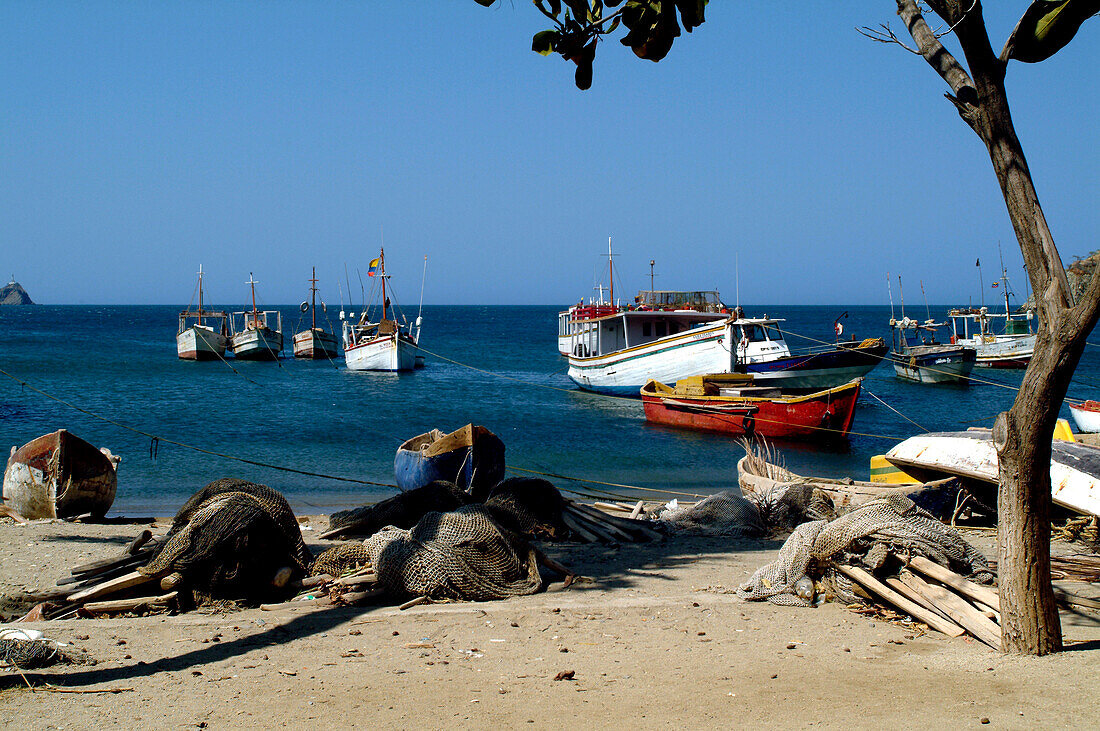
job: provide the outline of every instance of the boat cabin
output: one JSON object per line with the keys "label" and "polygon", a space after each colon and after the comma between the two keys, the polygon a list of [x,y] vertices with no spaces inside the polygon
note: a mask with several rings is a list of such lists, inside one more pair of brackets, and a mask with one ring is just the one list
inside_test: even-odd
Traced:
{"label": "boat cabin", "polygon": [[919,347],[940,345],[936,338],[936,328],[944,325],[947,323],[937,323],[930,319],[921,324],[906,317],[899,321],[890,319],[894,353],[904,353]]}
{"label": "boat cabin", "polygon": [[[998,336],[1019,337],[1031,335],[1030,321],[1035,317],[1030,309],[1015,318],[1007,312],[1003,313],[990,313],[986,307],[980,308],[956,308],[949,311],[948,315],[951,320],[954,341],[979,338],[984,342],[993,342]],[[1003,326],[997,327],[997,320],[1004,320]]]}
{"label": "boat cabin", "polygon": [[186,310],[179,313],[179,323],[177,335],[181,334],[191,327],[199,327],[228,337],[228,328],[227,324],[229,316],[225,311],[191,310]]}
{"label": "boat cabin", "polygon": [[281,312],[277,311],[266,311],[250,310],[252,311],[234,312],[232,322],[234,334],[250,331],[267,329],[282,333]]}

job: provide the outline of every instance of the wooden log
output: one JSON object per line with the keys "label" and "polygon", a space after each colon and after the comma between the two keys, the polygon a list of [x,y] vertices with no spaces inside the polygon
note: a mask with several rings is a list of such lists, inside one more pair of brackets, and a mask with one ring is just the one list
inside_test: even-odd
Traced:
{"label": "wooden log", "polygon": [[296,589],[306,589],[322,585],[333,581],[334,577],[328,574],[321,574],[313,576],[306,577],[299,581],[291,582],[290,587]]}
{"label": "wooden log", "polygon": [[259,608],[263,611],[290,610],[307,609],[312,610],[334,605],[333,601],[330,597],[326,596],[310,600],[298,601],[291,601],[269,604],[261,604]]}
{"label": "wooden log", "polygon": [[377,588],[369,590],[350,592],[346,592],[338,596],[338,601],[347,604],[355,604],[368,599],[380,597],[386,593],[384,589]]}
{"label": "wooden log", "polygon": [[271,581],[272,588],[280,589],[285,588],[289,583],[294,573],[294,568],[287,566],[283,566],[276,572]]}
{"label": "wooden log", "polygon": [[573,533],[578,538],[583,542],[591,543],[596,542],[600,542],[600,539],[593,533],[584,528],[569,512],[563,510],[562,514],[563,520]]}
{"label": "wooden log", "polygon": [[632,511],[631,510],[630,519],[638,519],[644,510],[644,501],[639,500]]}
{"label": "wooden log", "polygon": [[135,611],[143,607],[158,607],[166,605],[178,596],[178,592],[174,591],[158,596],[135,597],[127,599],[90,602],[83,605],[83,609],[94,614]]}
{"label": "wooden log", "polygon": [[339,578],[332,583],[337,586],[359,586],[365,584],[369,584],[376,583],[378,578],[376,573],[371,573],[367,574],[357,574]]}
{"label": "wooden log", "polygon": [[995,611],[1000,612],[999,595],[994,589],[971,582],[964,577],[922,556],[913,556],[908,563],[915,570],[948,586],[963,595],[987,605]]}
{"label": "wooden log", "polygon": [[64,586],[73,585],[66,591],[69,593],[123,574],[130,572],[137,566],[143,565],[146,559],[142,558],[107,569],[62,578],[57,581],[57,586]]}
{"label": "wooden log", "polygon": [[124,555],[134,556],[138,550],[148,542],[152,537],[152,533],[150,529],[146,529],[128,544],[124,552]]}
{"label": "wooden log", "polygon": [[581,509],[591,514],[595,514],[603,524],[611,524],[625,531],[630,532],[641,533],[650,540],[660,540],[663,536],[659,533],[648,526],[646,521],[638,520],[612,515],[598,511],[582,504],[574,503],[576,505],[580,505]]}
{"label": "wooden log", "polygon": [[149,576],[135,571],[116,578],[109,580],[73,594],[68,597],[69,602],[82,603],[126,589],[132,588],[155,580],[159,580],[160,576]]}
{"label": "wooden log", "polygon": [[405,602],[398,607],[399,611],[403,611],[418,605],[429,603],[431,602],[431,598],[427,596],[421,596]]}
{"label": "wooden log", "polygon": [[921,594],[941,611],[979,640],[997,650],[1001,648],[1001,632],[998,626],[965,600],[949,591],[944,587],[929,584],[912,572],[904,571],[899,576],[900,580],[914,590]]}
{"label": "wooden log", "polygon": [[105,559],[99,560],[73,568],[70,572],[73,576],[85,574],[90,575],[95,574],[118,567],[125,566],[130,567],[140,565],[148,561],[151,556],[151,552],[140,551],[137,555],[126,555],[110,559]]}
{"label": "wooden log", "polygon": [[179,572],[173,572],[161,578],[159,584],[162,591],[174,591],[183,581],[183,575]]}
{"label": "wooden log", "polygon": [[915,619],[951,637],[958,626],[944,620],[936,613],[928,610],[916,603],[908,599],[881,582],[867,571],[858,567],[835,564],[836,568],[843,574],[859,584],[908,614]]}
{"label": "wooden log", "polygon": [[890,577],[885,580],[886,584],[907,598],[915,602],[930,611],[940,616],[944,622],[948,623],[954,627],[952,631],[944,633],[952,637],[960,636],[966,633],[964,629],[953,622],[930,602],[921,595],[910,588],[902,582],[897,577]]}
{"label": "wooden log", "polygon": [[597,508],[605,510],[630,513],[631,512],[631,508],[620,505],[616,503],[611,503],[599,501],[595,501],[594,504]]}

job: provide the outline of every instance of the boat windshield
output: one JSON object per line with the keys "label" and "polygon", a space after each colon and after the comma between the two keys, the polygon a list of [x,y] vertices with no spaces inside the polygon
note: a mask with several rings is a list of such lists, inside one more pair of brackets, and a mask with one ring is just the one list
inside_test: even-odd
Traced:
{"label": "boat windshield", "polygon": [[742,338],[750,342],[759,342],[767,339],[765,332],[766,328],[756,325],[744,325],[740,328],[741,330]]}
{"label": "boat windshield", "polygon": [[774,325],[767,325],[763,326],[764,333],[768,340],[775,341],[781,341],[784,339],[781,331],[778,326],[773,324]]}
{"label": "boat windshield", "polygon": [[904,330],[904,336],[906,344],[911,347],[923,345],[933,345],[937,344],[934,330],[925,328],[913,328]]}

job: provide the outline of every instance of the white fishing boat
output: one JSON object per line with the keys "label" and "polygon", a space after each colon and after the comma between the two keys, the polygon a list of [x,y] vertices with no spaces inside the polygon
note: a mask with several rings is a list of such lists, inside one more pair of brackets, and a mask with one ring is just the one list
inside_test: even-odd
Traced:
{"label": "white fishing boat", "polygon": [[200,264],[197,287],[198,301],[198,310],[191,310],[190,303],[187,309],[179,313],[179,324],[176,340],[178,358],[188,360],[213,360],[223,356],[228,343],[227,328],[228,314],[221,311],[203,311],[203,272]]}
{"label": "white fishing boat", "polygon": [[976,365],[980,367],[999,368],[1026,368],[1034,351],[1036,335],[1031,332],[1031,324],[1034,314],[1030,309],[1012,315],[1010,307],[1010,282],[1002,263],[1002,276],[999,282],[994,281],[992,287],[1001,289],[1004,297],[1005,312],[1001,313],[990,312],[985,306],[977,307],[955,308],[947,312],[952,324],[951,343],[971,347],[976,350]]}
{"label": "white fishing boat", "polygon": [[378,276],[381,284],[381,306],[380,315],[376,320],[372,316],[372,308],[366,308],[354,322],[347,320],[341,311],[343,343],[345,360],[348,370],[393,371],[409,371],[418,366],[418,346],[423,318],[419,314],[412,326],[406,320],[398,321],[399,312],[392,306],[387,289],[388,275],[385,270],[384,249],[379,258],[372,260],[368,270],[368,277]]}
{"label": "white fishing boat", "polygon": [[[893,447],[885,456],[886,460],[919,479],[932,479],[944,475],[970,478],[994,485],[998,484],[998,458],[989,429],[975,429],[963,432],[928,433],[912,437]],[[1100,515],[1100,448],[1074,442],[1055,440],[1052,444],[1051,466],[1052,498],[1055,503],[1075,511],[1092,515]]]}
{"label": "white fishing boat", "polygon": [[281,313],[277,311],[259,311],[256,304],[254,277],[250,274],[250,284],[253,310],[233,313],[233,325],[234,331],[230,338],[231,348],[235,358],[245,360],[276,360],[280,358],[283,344]]}
{"label": "white fishing boat", "polygon": [[[830,389],[866,375],[882,359],[887,347],[881,339],[842,343],[792,353],[779,326],[782,319],[745,317],[739,306],[731,310],[722,303],[717,291],[642,290],[628,307],[614,300],[614,287],[609,288],[610,299],[605,302],[601,286],[599,299],[587,303],[581,302],[558,314],[558,350],[568,358],[568,376],[582,389],[604,393],[637,397],[642,386],[650,380],[671,383],[694,376],[735,372],[751,373],[757,382],[789,389]],[[609,275],[615,280],[609,263]],[[608,256],[612,257],[609,239]]]}
{"label": "white fishing boat", "polygon": [[308,310],[311,316],[311,327],[307,330],[296,333],[293,338],[293,352],[295,358],[314,359],[334,358],[338,352],[335,335],[317,326],[316,313],[317,309],[316,296],[317,292],[315,270],[314,266],[310,284],[311,298],[310,302],[302,302],[301,309],[303,313]]}

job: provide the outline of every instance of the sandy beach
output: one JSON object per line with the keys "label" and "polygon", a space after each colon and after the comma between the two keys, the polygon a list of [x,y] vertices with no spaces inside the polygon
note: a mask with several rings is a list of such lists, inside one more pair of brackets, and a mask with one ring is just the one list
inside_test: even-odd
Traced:
{"label": "sandy beach", "polygon": [[[549,545],[546,552],[585,577],[567,590],[553,584],[547,592],[500,602],[435,604],[398,611],[394,606],[222,613],[45,622],[29,625],[85,653],[94,664],[62,665],[25,674],[35,691],[16,672],[0,671],[0,710],[9,728],[56,728],[122,724],[167,727],[319,726],[484,727],[488,725],[589,728],[628,723],[643,728],[733,726],[979,726],[983,718],[1000,727],[1086,727],[1095,722],[1100,621],[1097,614],[1062,614],[1068,652],[1048,658],[1004,657],[973,639],[955,639],[855,613],[836,603],[809,610],[742,602],[728,591],[773,557],[779,541],[679,538],[652,545],[597,546]],[[23,592],[48,589],[74,565],[115,553],[146,525],[42,523],[23,526],[0,524],[0,612],[11,617]],[[304,521],[306,540],[315,552],[331,544],[311,538],[328,525],[324,516]],[[992,533],[969,532],[966,538],[989,554],[993,552]],[[1096,586],[1073,583],[1071,591],[1096,597]],[[45,683],[76,693],[42,690]],[[1062,554],[1080,548],[1058,543]]]}

